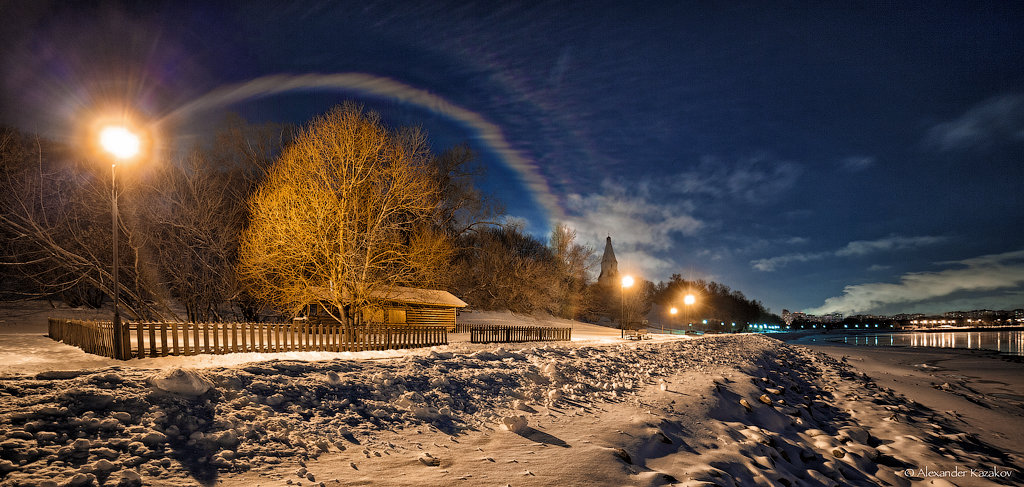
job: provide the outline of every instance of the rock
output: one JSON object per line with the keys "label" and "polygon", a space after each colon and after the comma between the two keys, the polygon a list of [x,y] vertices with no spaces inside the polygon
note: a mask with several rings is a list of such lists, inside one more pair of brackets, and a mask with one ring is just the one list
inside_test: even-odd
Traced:
{"label": "rock", "polygon": [[276,407],[282,404],[286,399],[281,393],[276,393],[266,398],[266,404],[273,407]]}
{"label": "rock", "polygon": [[740,398],[739,400],[739,404],[743,406],[747,411],[751,411],[752,407],[748,401],[744,398]]}
{"label": "rock", "polygon": [[341,384],[341,378],[337,373],[333,371],[329,371],[327,374],[327,380],[330,385],[336,386]]}
{"label": "rock", "polygon": [[632,464],[632,460],[630,455],[624,449],[620,448],[616,448],[613,450],[613,454],[624,462],[628,464]]}
{"label": "rock", "polygon": [[52,432],[41,431],[36,433],[35,437],[38,442],[53,442],[58,438],[58,433]]}
{"label": "rock", "polygon": [[70,487],[84,487],[89,486],[94,484],[96,479],[95,475],[91,474],[83,473],[76,473],[70,480],[67,485]]}
{"label": "rock", "polygon": [[217,438],[217,443],[221,446],[225,448],[233,448],[237,447],[239,443],[239,439],[237,435],[234,430],[229,429],[221,433]]}
{"label": "rock", "polygon": [[90,452],[98,457],[107,459],[112,460],[117,459],[120,453],[112,449],[105,447],[93,449]]}
{"label": "rock", "polygon": [[522,432],[527,426],[527,420],[524,416],[521,415],[517,416],[511,416],[502,418],[499,425],[502,429],[516,433]]}
{"label": "rock", "polygon": [[194,369],[174,368],[168,371],[156,374],[150,377],[148,381],[152,386],[160,390],[171,393],[191,397],[198,396],[203,394],[213,387],[213,382]]}
{"label": "rock", "polygon": [[91,447],[91,442],[87,439],[81,438],[74,441],[71,446],[77,452],[88,452]]}
{"label": "rock", "polygon": [[101,459],[93,463],[93,470],[100,473],[105,474],[113,471],[117,469],[118,467],[109,461],[105,459]]}
{"label": "rock", "polygon": [[118,487],[140,487],[142,484],[142,479],[139,473],[132,470],[122,470],[119,474],[116,485]]}
{"label": "rock", "polygon": [[863,444],[867,444],[871,435],[864,429],[859,427],[850,427],[841,431],[853,440],[859,443]]}
{"label": "rock", "polygon": [[440,459],[432,456],[429,452],[424,452],[417,458],[420,462],[427,466],[440,466]]}
{"label": "rock", "polygon": [[765,404],[770,405],[772,404],[772,400],[766,395],[764,394],[759,397],[759,401]]}
{"label": "rock", "polygon": [[156,431],[150,431],[138,439],[147,446],[152,447],[163,443],[167,441],[167,436],[160,432]]}

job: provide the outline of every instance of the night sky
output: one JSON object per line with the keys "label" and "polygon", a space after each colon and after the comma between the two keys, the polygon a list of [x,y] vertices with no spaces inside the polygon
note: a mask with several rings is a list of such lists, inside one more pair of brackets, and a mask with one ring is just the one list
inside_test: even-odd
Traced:
{"label": "night sky", "polygon": [[359,100],[394,124],[422,124],[437,150],[469,142],[488,171],[482,186],[505,203],[510,217],[522,220],[529,232],[545,238],[554,222],[565,221],[599,254],[611,234],[621,269],[656,282],[675,273],[722,282],[778,311],[891,313],[1024,308],[1024,5],[1017,2],[885,2],[826,8],[818,2],[706,2],[526,2],[357,2],[312,2],[298,7],[287,2],[14,2],[2,3],[0,122],[57,138],[70,137],[84,112],[101,104],[124,104],[158,124],[166,146],[185,146],[199,139],[229,111],[253,121],[304,122],[347,99]]}

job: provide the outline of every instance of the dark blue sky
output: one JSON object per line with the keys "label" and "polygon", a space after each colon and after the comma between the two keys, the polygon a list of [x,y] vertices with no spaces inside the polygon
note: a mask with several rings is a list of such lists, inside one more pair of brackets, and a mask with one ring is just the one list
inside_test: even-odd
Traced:
{"label": "dark blue sky", "polygon": [[56,136],[71,132],[80,112],[105,100],[121,100],[165,126],[167,138],[181,141],[201,134],[228,110],[251,119],[302,122],[346,99],[358,99],[396,124],[423,124],[439,149],[467,140],[490,171],[485,183],[534,234],[545,235],[555,221],[566,221],[598,251],[610,233],[622,268],[656,282],[674,273],[724,282],[773,309],[886,313],[1024,307],[1024,196],[1024,5],[1009,2],[951,4],[947,2],[820,7],[819,2],[647,3],[609,2],[451,3],[437,2],[277,5],[287,3],[15,2],[2,6],[2,122]]}

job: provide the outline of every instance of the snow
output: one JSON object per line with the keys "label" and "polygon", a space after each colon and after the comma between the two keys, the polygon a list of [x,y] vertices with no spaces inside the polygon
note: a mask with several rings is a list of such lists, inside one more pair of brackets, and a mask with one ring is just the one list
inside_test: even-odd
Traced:
{"label": "snow", "polygon": [[[0,383],[0,473],[4,485],[144,485],[475,485],[950,485],[985,485],[990,479],[937,477],[924,471],[992,471],[998,484],[1020,484],[1021,448],[1010,441],[996,449],[959,416],[927,408],[854,367],[857,361],[756,335],[658,338],[635,343],[619,339],[617,330],[547,318],[495,313],[464,313],[463,321],[574,326],[573,342],[475,345],[456,339],[448,346],[406,351],[157,358],[124,362],[87,359],[70,363],[24,360],[5,370]],[[34,348],[73,356],[64,344],[39,344]],[[1020,364],[1008,363],[1006,373],[1020,378]],[[23,334],[0,336],[6,354],[9,336],[26,343]]]}
{"label": "snow", "polygon": [[158,389],[167,392],[187,396],[200,396],[208,391],[214,384],[199,372],[193,369],[174,368],[168,371],[163,371],[151,376],[148,380],[149,384]]}

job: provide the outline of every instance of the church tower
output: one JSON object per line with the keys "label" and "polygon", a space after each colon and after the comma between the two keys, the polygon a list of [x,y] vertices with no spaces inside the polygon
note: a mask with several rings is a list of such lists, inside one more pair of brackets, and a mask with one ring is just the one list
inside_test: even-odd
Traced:
{"label": "church tower", "polygon": [[615,257],[610,236],[608,236],[606,240],[606,244],[601,262],[601,271],[597,281],[599,285],[614,285],[618,277],[617,261]]}

